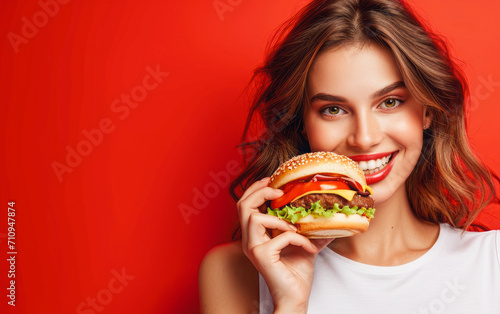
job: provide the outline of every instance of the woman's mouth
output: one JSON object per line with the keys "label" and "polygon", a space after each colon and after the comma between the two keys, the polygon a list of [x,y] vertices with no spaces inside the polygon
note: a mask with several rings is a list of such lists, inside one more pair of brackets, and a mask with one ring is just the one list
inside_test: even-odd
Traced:
{"label": "woman's mouth", "polygon": [[391,156],[387,156],[382,158],[374,160],[373,159],[368,161],[362,161],[358,162],[359,166],[363,170],[365,175],[367,175],[372,174],[381,170],[388,164]]}
{"label": "woman's mouth", "polygon": [[363,171],[368,185],[376,183],[384,179],[388,175],[391,170],[393,165],[394,157],[397,155],[398,151],[387,153],[379,153],[375,154],[365,155],[350,156],[351,159],[358,163],[358,164]]}

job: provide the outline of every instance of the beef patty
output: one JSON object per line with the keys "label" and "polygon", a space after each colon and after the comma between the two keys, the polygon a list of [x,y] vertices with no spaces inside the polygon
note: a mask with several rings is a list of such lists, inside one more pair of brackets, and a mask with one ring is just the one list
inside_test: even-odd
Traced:
{"label": "beef patty", "polygon": [[347,206],[351,207],[356,206],[359,208],[363,207],[368,208],[374,208],[374,201],[372,197],[368,196],[362,196],[358,194],[355,194],[351,202],[342,197],[334,194],[324,194],[312,194],[306,195],[290,203],[291,206],[298,207],[310,208],[310,204],[319,201],[322,206],[326,209],[333,208],[335,203],[339,204],[339,207]]}

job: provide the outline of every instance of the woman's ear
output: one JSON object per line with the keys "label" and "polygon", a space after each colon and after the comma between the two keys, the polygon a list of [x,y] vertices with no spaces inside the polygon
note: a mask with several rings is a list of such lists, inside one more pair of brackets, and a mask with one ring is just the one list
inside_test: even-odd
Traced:
{"label": "woman's ear", "polygon": [[430,128],[432,123],[433,114],[432,113],[427,106],[424,106],[423,111],[423,128],[424,130]]}

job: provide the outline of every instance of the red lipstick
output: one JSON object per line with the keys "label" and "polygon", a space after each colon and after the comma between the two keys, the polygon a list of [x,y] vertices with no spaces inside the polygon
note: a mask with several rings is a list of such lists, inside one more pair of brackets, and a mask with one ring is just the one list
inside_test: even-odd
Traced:
{"label": "red lipstick", "polygon": [[[398,151],[392,153],[392,156],[387,166],[378,172],[366,175],[365,176],[367,184],[368,185],[370,185],[379,182],[387,177],[393,167],[395,158],[398,153]],[[388,155],[382,155],[379,159]],[[374,155],[370,155],[371,156],[373,160]]]}
{"label": "red lipstick", "polygon": [[389,156],[396,152],[385,152],[381,153],[377,153],[364,155],[348,156],[352,160],[357,162],[362,161],[374,160]]}

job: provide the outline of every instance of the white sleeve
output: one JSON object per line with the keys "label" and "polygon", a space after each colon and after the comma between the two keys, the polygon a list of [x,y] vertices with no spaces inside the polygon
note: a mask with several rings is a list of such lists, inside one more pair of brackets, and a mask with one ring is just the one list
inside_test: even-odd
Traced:
{"label": "white sleeve", "polygon": [[274,304],[267,285],[264,279],[260,273],[259,274],[259,313],[262,314],[272,314],[274,311]]}

